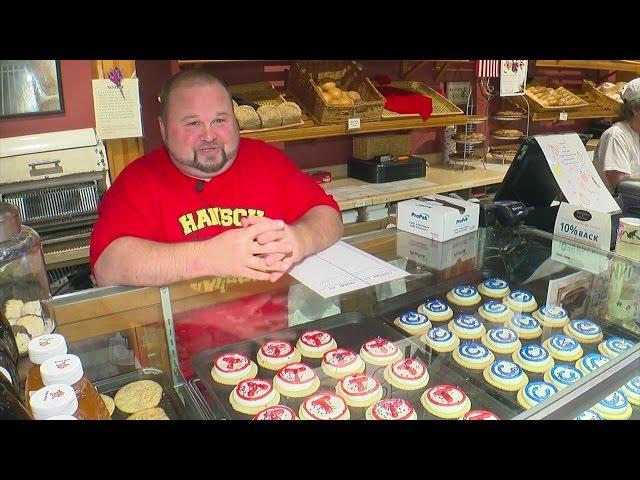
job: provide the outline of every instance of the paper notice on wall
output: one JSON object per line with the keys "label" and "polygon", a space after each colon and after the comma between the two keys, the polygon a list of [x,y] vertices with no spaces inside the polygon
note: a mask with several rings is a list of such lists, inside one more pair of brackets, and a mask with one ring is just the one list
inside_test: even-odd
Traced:
{"label": "paper notice on wall", "polygon": [[500,79],[500,96],[520,96],[524,95],[525,86],[527,77],[528,60],[501,60]]}
{"label": "paper notice on wall", "polygon": [[108,139],[142,137],[142,127],[138,79],[123,79],[118,86],[113,81],[106,79],[94,79],[92,83],[97,136],[103,140]]}
{"label": "paper notice on wall", "polygon": [[548,164],[558,184],[568,203],[577,206],[601,212],[612,213],[619,211],[619,207],[609,192],[595,169],[579,136],[575,133],[539,136],[535,136],[546,158]]}

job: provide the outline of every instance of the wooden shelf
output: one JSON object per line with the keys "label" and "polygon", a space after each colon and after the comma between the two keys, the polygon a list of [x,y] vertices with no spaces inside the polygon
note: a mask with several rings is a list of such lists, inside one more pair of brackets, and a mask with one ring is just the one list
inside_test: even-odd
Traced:
{"label": "wooden shelf", "polygon": [[[565,111],[567,114],[567,120],[591,119],[600,118],[606,118],[617,117],[618,113],[611,110],[607,109],[596,103],[585,93],[579,93],[573,92],[579,97],[589,103],[589,105],[575,109],[569,109]],[[555,110],[546,112],[539,112],[531,111],[531,121],[559,121],[561,110]],[[526,113],[526,104],[524,98],[515,97],[508,97],[510,101],[516,105]]]}
{"label": "wooden shelf", "polygon": [[462,125],[466,123],[467,115],[452,115],[448,116],[431,117],[425,121],[420,118],[403,118],[361,123],[361,128],[356,131],[348,131],[346,124],[332,125],[316,125],[310,120],[305,120],[304,125],[296,128],[242,134],[244,137],[263,140],[267,142],[276,142],[302,140],[335,136],[354,135],[368,133],[425,128],[440,127],[451,125]]}
{"label": "wooden shelf", "polygon": [[545,67],[570,68],[579,68],[605,70],[628,71],[640,73],[640,61],[634,60],[536,60],[536,66]]}

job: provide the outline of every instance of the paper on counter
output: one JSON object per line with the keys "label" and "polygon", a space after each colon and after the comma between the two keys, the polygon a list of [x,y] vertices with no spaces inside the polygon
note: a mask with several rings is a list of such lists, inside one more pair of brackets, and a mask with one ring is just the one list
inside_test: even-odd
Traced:
{"label": "paper on counter", "polygon": [[294,267],[289,273],[299,281],[323,297],[326,298],[404,277],[410,275],[408,272],[390,264],[344,242],[340,241],[323,251],[308,257]]}

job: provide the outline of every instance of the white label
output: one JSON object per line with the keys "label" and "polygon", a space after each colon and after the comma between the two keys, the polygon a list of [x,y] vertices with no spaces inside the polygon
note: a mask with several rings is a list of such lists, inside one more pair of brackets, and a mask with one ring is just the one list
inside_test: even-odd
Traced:
{"label": "white label", "polygon": [[366,200],[356,200],[355,203],[355,207],[361,207],[366,206]]}
{"label": "white label", "polygon": [[360,118],[349,118],[348,121],[348,129],[349,131],[353,130],[360,129]]}
{"label": "white label", "polygon": [[609,251],[611,238],[611,220],[609,214],[586,209],[563,202],[560,205],[554,228],[554,235],[560,237],[570,239],[602,250]]}
{"label": "white label", "polygon": [[471,91],[471,83],[466,81],[460,82],[447,82],[446,87],[446,97],[453,103],[457,105],[463,105],[467,103],[470,91]]}
{"label": "white label", "polygon": [[568,117],[568,116],[567,112],[560,112],[559,116],[559,120],[562,121],[567,121]]}

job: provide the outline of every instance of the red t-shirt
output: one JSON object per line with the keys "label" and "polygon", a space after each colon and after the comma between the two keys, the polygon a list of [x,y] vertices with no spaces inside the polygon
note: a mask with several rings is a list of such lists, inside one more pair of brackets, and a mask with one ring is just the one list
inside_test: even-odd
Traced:
{"label": "red t-shirt", "polygon": [[284,220],[288,224],[296,221],[313,206],[328,205],[339,211],[337,203],[312,178],[300,171],[296,165],[278,149],[262,141],[241,138],[237,156],[229,170],[205,183],[200,192],[195,189],[199,180],[183,174],[172,162],[165,147],[154,150],[131,163],[120,174],[105,194],[98,208],[99,217],[93,228],[90,250],[91,269],[108,244],[119,237],[130,236],[161,242],[176,242],[202,240],[213,237],[228,229],[240,227],[241,216],[254,215]]}

